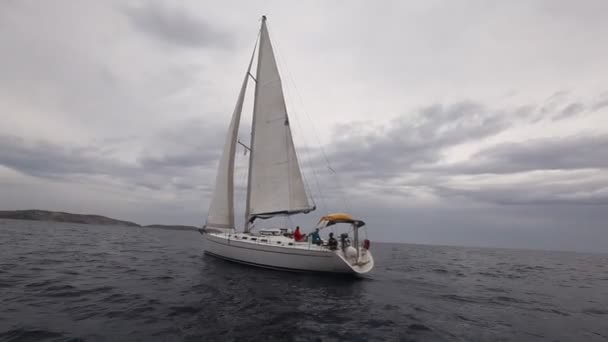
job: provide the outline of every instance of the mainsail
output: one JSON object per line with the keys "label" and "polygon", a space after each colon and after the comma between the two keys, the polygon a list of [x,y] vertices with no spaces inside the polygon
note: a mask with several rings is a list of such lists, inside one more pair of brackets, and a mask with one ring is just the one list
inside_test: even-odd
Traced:
{"label": "mainsail", "polygon": [[251,222],[256,218],[267,218],[275,215],[308,212],[316,208],[308,200],[294,146],[280,78],[264,17],[261,28],[256,77],[256,84],[251,142],[250,166],[249,170],[246,215],[247,222]]}
{"label": "mainsail", "polygon": [[220,161],[216,178],[215,187],[209,209],[205,227],[210,228],[234,229],[234,202],[233,198],[234,192],[234,167],[236,146],[238,139],[238,133],[241,114],[248,81],[255,52],[255,47],[244,79],[241,88],[229,127],[228,133]]}

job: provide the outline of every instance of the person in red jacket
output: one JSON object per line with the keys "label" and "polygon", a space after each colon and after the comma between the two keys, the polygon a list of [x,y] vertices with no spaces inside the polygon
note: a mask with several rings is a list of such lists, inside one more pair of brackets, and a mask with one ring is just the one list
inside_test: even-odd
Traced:
{"label": "person in red jacket", "polygon": [[305,234],[302,234],[298,225],[294,233],[294,240],[297,242],[306,240],[305,239]]}

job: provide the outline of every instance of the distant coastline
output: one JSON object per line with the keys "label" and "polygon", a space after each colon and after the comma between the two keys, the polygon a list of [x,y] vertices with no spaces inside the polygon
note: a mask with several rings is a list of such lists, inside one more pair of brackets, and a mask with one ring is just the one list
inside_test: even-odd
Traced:
{"label": "distant coastline", "polygon": [[164,225],[156,224],[143,226],[133,222],[115,219],[99,215],[83,214],[77,214],[64,212],[50,211],[44,210],[32,209],[30,210],[22,210],[0,211],[0,219],[11,219],[22,220],[43,221],[60,222],[86,224],[97,225],[122,226],[131,227],[149,228],[175,230],[197,230],[198,228],[193,226],[177,225]]}

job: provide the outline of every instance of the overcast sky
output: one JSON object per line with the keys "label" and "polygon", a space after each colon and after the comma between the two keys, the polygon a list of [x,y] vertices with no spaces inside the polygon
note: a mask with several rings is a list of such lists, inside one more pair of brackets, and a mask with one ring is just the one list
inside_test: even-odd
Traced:
{"label": "overcast sky", "polygon": [[[170,1],[7,1],[0,1],[0,209],[41,209],[100,214],[145,224],[162,223],[201,225],[205,219],[220,151],[259,26],[259,16],[267,14],[270,34],[277,53],[300,162],[319,211],[293,218],[294,223],[309,224],[326,212],[348,211],[368,222],[370,239],[380,241],[599,251],[608,251],[608,30],[607,1],[364,1],[259,1],[236,2]],[[242,222],[246,157],[239,151],[237,218]],[[251,99],[246,105],[239,139],[250,140]]]}

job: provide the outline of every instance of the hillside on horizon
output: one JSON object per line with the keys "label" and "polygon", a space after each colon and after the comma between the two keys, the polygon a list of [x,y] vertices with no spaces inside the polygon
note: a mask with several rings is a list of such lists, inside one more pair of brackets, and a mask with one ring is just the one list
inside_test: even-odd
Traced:
{"label": "hillside on horizon", "polygon": [[129,221],[116,219],[100,215],[92,214],[79,214],[57,211],[52,211],[36,209],[29,209],[27,210],[0,210],[0,219],[10,219],[23,220],[42,221],[59,222],[74,223],[96,225],[123,226],[131,227],[148,228],[179,230],[197,230],[198,228],[193,226],[179,225],[165,225],[158,224],[146,225],[142,225]]}

